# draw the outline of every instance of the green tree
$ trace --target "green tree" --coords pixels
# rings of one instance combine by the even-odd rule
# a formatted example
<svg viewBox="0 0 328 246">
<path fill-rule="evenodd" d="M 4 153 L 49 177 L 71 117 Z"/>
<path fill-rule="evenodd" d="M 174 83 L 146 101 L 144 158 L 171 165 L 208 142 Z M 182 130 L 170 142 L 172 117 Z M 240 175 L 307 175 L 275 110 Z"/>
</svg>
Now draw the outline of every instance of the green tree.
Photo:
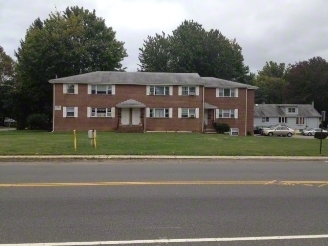
<svg viewBox="0 0 328 246">
<path fill-rule="evenodd" d="M 290 103 L 306 103 L 308 104 L 314 102 L 315 107 L 319 112 L 324 111 L 328 111 L 328 70 L 328 62 L 324 59 L 320 57 L 314 57 L 306 61 L 302 61 L 290 66 L 288 71 L 286 75 L 286 79 L 288 82 L 288 94 Z"/>
<path fill-rule="evenodd" d="M 217 30 L 206 31 L 201 25 L 193 21 L 185 21 L 172 32 L 172 35 L 156 34 L 155 37 L 148 36 L 143 45 L 139 50 L 140 71 L 173 72 L 183 72 L 187 73 L 195 72 L 204 77 L 214 77 L 246 83 L 250 83 L 253 77 L 249 73 L 249 68 L 245 66 L 241 48 L 235 40 L 229 40 Z"/>
<path fill-rule="evenodd" d="M 258 73 L 254 81 L 255 86 L 259 87 L 255 94 L 255 103 L 273 103 L 277 104 L 282 103 L 287 103 L 287 88 L 288 82 L 284 79 L 287 71 L 285 64 L 283 63 L 278 64 L 275 62 L 269 61 L 271 62 L 266 62 L 265 66 Z"/>
<path fill-rule="evenodd" d="M 5 117 L 11 117 L 11 113 L 10 102 L 12 98 L 12 92 L 14 87 L 15 67 L 15 63 L 13 59 L 8 55 L 4 51 L 3 47 L 0 46 L 0 125 L 3 125 Z"/>
<path fill-rule="evenodd" d="M 38 18 L 35 20 L 27 31 L 25 39 L 20 41 L 20 46 L 15 54 L 18 62 L 17 69 L 21 92 L 25 95 L 21 98 L 28 98 L 28 106 L 24 112 L 20 112 L 19 120 L 23 121 L 29 114 L 46 114 L 50 120 L 52 116 L 52 87 L 47 81 L 56 77 L 64 77 L 94 71 L 104 70 L 115 71 L 124 71 L 121 62 L 127 55 L 123 42 L 116 40 L 115 36 L 116 34 L 111 27 L 107 27 L 104 19 L 97 17 L 95 11 L 91 12 L 79 7 L 68 7 L 65 11 L 61 12 L 56 11 L 50 14 L 47 20 L 42 21 Z M 22 122 L 21 128 L 23 128 L 25 122 Z"/>
</svg>

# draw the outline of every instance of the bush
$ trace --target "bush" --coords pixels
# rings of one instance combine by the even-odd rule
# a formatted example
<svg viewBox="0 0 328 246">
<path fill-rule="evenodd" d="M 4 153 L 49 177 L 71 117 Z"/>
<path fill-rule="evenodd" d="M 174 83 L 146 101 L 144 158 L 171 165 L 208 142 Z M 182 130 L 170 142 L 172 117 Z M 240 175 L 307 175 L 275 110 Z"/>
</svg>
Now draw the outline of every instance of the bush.
<svg viewBox="0 0 328 246">
<path fill-rule="evenodd" d="M 321 139 L 326 139 L 328 135 L 328 133 L 326 132 L 315 132 L 314 138 Z"/>
<path fill-rule="evenodd" d="M 47 116 L 43 114 L 32 114 L 27 117 L 27 124 L 29 129 L 47 130 L 48 130 L 49 126 L 48 119 L 47 121 Z"/>
<path fill-rule="evenodd" d="M 214 128 L 215 128 L 217 132 L 223 134 L 225 132 L 229 132 L 230 130 L 230 126 L 228 124 L 224 123 L 219 123 L 215 122 L 214 124 Z"/>
</svg>

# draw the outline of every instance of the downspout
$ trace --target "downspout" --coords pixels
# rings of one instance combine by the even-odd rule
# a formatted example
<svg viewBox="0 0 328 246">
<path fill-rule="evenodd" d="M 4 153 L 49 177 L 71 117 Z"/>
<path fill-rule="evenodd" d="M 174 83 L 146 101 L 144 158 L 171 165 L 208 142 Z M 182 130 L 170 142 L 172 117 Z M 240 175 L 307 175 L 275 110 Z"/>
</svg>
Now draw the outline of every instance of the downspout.
<svg viewBox="0 0 328 246">
<path fill-rule="evenodd" d="M 54 130 L 55 124 L 55 82 L 53 85 L 53 118 L 52 122 L 53 120 L 52 132 L 54 132 L 55 128 Z"/>
<path fill-rule="evenodd" d="M 246 101 L 245 106 L 246 104 L 245 119 L 245 136 L 247 136 L 247 122 L 248 108 L 248 103 L 247 105 L 248 99 L 248 88 L 246 88 Z"/>
<path fill-rule="evenodd" d="M 204 131 L 204 110 L 205 112 L 204 105 L 204 93 L 205 87 L 203 84 L 203 91 L 202 104 L 203 104 L 202 107 L 202 134 Z"/>
</svg>

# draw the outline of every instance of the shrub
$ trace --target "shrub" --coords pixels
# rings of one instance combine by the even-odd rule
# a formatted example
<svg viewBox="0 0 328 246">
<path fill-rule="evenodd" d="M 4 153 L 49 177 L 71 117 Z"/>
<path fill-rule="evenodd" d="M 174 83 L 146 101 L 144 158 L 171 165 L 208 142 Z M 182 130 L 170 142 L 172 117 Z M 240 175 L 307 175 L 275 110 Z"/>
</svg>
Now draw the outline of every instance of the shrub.
<svg viewBox="0 0 328 246">
<path fill-rule="evenodd" d="M 328 133 L 326 132 L 315 132 L 314 138 L 321 139 L 326 139 L 328 135 Z"/>
<path fill-rule="evenodd" d="M 247 131 L 247 136 L 252 136 L 253 135 L 251 131 Z"/>
<path fill-rule="evenodd" d="M 27 117 L 27 124 L 29 129 L 35 129 L 44 130 L 48 130 L 49 126 L 48 119 L 47 121 L 47 116 L 43 114 L 32 114 Z"/>
<path fill-rule="evenodd" d="M 228 124 L 224 123 L 219 123 L 215 122 L 214 124 L 214 128 L 215 128 L 217 132 L 223 134 L 225 132 L 229 132 L 230 130 L 230 126 Z"/>
</svg>

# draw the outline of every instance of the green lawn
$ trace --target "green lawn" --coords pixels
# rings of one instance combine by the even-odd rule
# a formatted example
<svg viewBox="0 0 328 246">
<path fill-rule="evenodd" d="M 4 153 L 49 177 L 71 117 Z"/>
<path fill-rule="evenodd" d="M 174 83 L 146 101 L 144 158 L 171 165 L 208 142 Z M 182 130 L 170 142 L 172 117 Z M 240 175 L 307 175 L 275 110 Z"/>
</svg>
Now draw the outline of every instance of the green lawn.
<svg viewBox="0 0 328 246">
<path fill-rule="evenodd" d="M 174 155 L 229 156 L 319 156 L 320 140 L 312 138 L 308 139 L 304 139 L 295 137 L 290 138 L 284 137 L 234 137 L 226 135 L 212 134 L 188 133 L 141 133 L 141 134 L 102 132 L 97 132 L 97 149 L 92 148 L 86 132 L 77 132 L 77 151 L 74 150 L 73 139 L 73 133 L 56 133 L 32 131 L 0 131 L 0 155 L 97 155 Z M 328 156 L 328 141 L 323 139 L 322 152 L 322 156 Z"/>
</svg>

